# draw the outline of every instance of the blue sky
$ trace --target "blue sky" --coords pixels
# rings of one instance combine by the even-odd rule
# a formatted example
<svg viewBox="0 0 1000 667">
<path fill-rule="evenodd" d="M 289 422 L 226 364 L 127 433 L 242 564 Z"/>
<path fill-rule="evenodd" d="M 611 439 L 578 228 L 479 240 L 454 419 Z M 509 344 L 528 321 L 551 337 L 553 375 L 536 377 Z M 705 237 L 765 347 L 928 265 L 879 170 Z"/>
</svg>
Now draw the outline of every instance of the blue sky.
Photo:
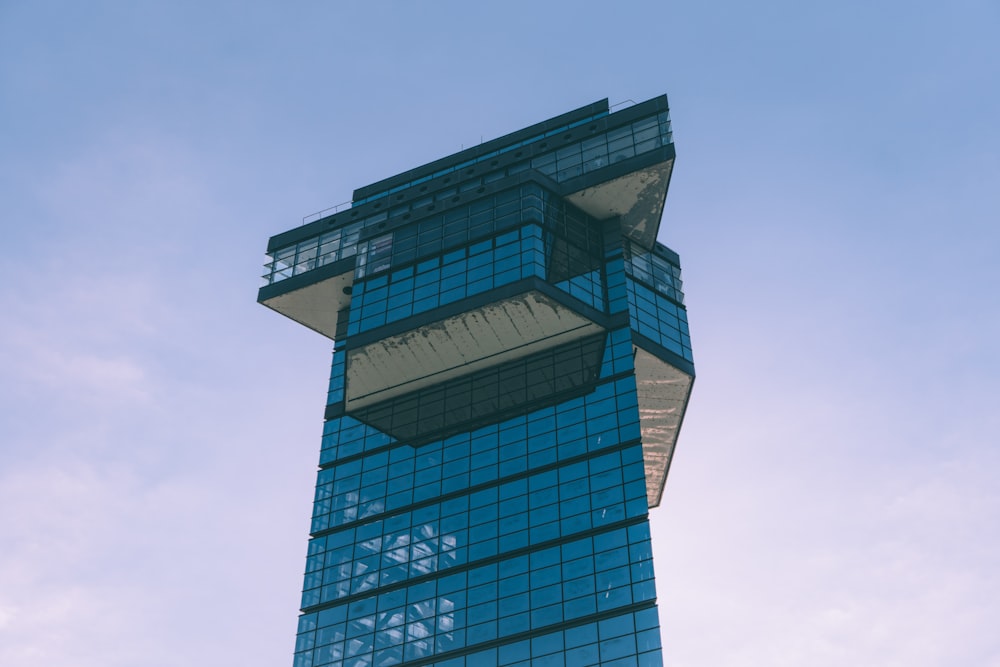
<svg viewBox="0 0 1000 667">
<path fill-rule="evenodd" d="M 0 277 L 0 664 L 93 667 L 290 664 L 329 359 L 329 341 L 254 303 L 266 240 L 312 212 L 349 199 L 354 188 L 603 97 L 614 103 L 669 94 L 678 156 L 659 239 L 682 255 L 698 378 L 662 506 L 652 513 L 665 660 L 670 666 L 999 665 L 1000 459 L 1000 297 L 1000 7 L 989 0 L 823 4 L 770 0 L 763 2 L 478 3 L 0 2 L 0 199 L 7 252 Z"/>
</svg>

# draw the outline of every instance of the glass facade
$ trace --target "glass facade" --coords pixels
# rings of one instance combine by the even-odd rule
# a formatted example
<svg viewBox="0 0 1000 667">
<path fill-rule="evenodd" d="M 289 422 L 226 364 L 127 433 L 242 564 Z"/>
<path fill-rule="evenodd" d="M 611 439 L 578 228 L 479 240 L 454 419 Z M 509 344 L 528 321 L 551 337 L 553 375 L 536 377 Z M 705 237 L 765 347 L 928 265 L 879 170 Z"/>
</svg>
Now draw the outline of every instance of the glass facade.
<svg viewBox="0 0 1000 667">
<path fill-rule="evenodd" d="M 322 233 L 270 252 L 263 277 L 264 284 L 271 284 L 356 254 L 359 234 L 362 229 L 376 227 L 389 221 L 445 205 L 461 193 L 473 192 L 489 184 L 524 172 L 533 171 L 558 181 L 568 180 L 672 144 L 672 131 L 668 112 L 664 111 L 578 140 L 573 137 L 560 148 L 539 141 L 594 119 L 579 122 L 485 154 L 355 201 L 355 206 L 379 200 L 408 189 L 427 188 L 411 201 L 373 212 L 362 219 L 332 231 Z M 519 160 L 506 166 L 489 169 L 490 163 L 495 157 L 530 144 L 537 148 L 535 157 Z M 473 177 L 458 175 L 462 169 L 478 163 L 487 165 L 487 173 Z M 438 188 L 429 188 L 436 181 L 441 181 Z M 336 217 L 347 220 L 349 212 Z M 500 216 L 510 213 L 501 211 Z"/>
<path fill-rule="evenodd" d="M 603 309 L 603 291 L 600 277 L 602 260 L 600 226 L 591 217 L 533 183 L 478 200 L 470 204 L 360 244 L 353 288 L 348 336 L 358 333 L 535 275 L 597 309 Z"/>
<path fill-rule="evenodd" d="M 335 340 L 294 661 L 295 667 L 378 667 L 418 665 L 485 667 L 514 665 L 643 667 L 662 664 L 648 518 L 648 453 L 643 418 L 650 392 L 637 385 L 636 350 L 639 346 L 693 378 L 691 349 L 677 256 L 664 246 L 645 247 L 630 239 L 623 215 L 605 215 L 557 185 L 589 173 L 596 188 L 656 147 L 672 149 L 665 98 L 640 112 L 549 150 L 536 144 L 617 115 L 592 112 L 478 156 L 457 155 L 454 163 L 355 201 L 363 205 L 464 173 L 464 169 L 534 145 L 536 154 L 485 174 L 471 175 L 439 193 L 416 198 L 405 210 L 359 221 L 343 215 L 332 221 L 334 228 L 282 245 L 269 253 L 267 290 L 287 278 L 316 272 L 316 282 L 342 280 Z M 382 341 L 417 346 L 451 335 L 442 322 L 461 319 L 469 360 L 414 362 L 419 381 L 374 402 L 356 389 L 350 369 Z M 353 263 L 339 279 L 316 270 L 351 258 Z M 508 304 L 523 304 L 530 294 L 534 310 L 502 310 Z M 441 206 L 454 190 L 473 193 Z M 523 313 L 505 321 L 495 313 Z"/>
<path fill-rule="evenodd" d="M 598 381 L 589 393 L 544 408 L 414 446 L 346 415 L 325 422 L 322 464 L 317 483 L 296 665 L 392 665 L 411 660 L 451 665 L 526 664 L 561 664 L 571 656 L 594 658 L 593 664 L 657 664 L 659 648 L 641 435 L 629 329 L 607 333 Z M 342 395 L 342 377 L 334 370 L 334 397 Z M 599 624 L 608 638 L 597 642 Z"/>
</svg>

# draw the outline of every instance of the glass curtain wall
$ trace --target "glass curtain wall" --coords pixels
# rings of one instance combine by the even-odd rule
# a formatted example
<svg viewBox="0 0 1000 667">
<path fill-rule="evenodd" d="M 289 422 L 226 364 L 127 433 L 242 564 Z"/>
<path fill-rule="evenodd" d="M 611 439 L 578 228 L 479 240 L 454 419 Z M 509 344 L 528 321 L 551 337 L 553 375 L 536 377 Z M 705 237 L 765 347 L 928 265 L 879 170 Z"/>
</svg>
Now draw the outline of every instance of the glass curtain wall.
<svg viewBox="0 0 1000 667">
<path fill-rule="evenodd" d="M 295 667 L 379 667 L 404 664 L 456 667 L 602 665 L 619 667 L 661 665 L 646 492 L 631 330 L 623 326 L 583 341 L 547 350 L 514 364 L 420 391 L 393 404 L 329 419 L 324 426 L 295 660 Z M 622 245 L 605 247 L 607 227 L 532 184 L 452 216 L 394 231 L 391 242 L 379 241 L 380 260 L 366 262 L 356 274 L 347 337 L 407 319 L 529 275 L 539 277 L 606 315 L 625 314 L 634 300 L 627 288 Z M 333 406 L 344 401 L 345 351 L 334 352 L 328 401 Z M 373 251 L 361 241 L 359 256 Z"/>
</svg>

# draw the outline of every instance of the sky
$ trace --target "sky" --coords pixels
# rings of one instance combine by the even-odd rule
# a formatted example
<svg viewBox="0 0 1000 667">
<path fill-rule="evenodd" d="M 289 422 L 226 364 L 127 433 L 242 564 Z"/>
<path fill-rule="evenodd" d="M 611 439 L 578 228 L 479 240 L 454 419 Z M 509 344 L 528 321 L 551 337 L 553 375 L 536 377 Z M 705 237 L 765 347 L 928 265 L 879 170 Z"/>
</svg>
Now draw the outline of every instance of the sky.
<svg viewBox="0 0 1000 667">
<path fill-rule="evenodd" d="M 257 2 L 0 0 L 0 221 L 8 253 L 0 268 L 0 663 L 6 667 L 168 667 L 193 665 L 290 666 L 329 368 L 330 341 L 255 303 L 267 240 L 313 212 L 350 199 L 353 189 L 607 96 L 614 105 L 668 93 L 678 156 L 659 238 L 681 255 L 698 375 L 662 503 L 651 515 L 665 663 L 671 667 L 1000 666 L 1000 408 L 1000 8 L 994 0 L 811 3 L 789 0 L 753 2 Z"/>
</svg>

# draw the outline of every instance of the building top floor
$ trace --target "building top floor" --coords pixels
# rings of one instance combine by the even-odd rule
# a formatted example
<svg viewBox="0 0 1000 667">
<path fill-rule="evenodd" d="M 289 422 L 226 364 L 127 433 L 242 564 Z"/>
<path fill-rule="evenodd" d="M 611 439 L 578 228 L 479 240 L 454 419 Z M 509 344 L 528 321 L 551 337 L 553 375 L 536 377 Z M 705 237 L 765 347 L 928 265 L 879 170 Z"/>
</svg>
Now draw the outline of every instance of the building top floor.
<svg viewBox="0 0 1000 667">
<path fill-rule="evenodd" d="M 601 184 L 661 164 L 655 198 L 660 206 L 653 205 L 655 222 L 644 226 L 634 239 L 652 247 L 674 155 L 667 99 L 663 95 L 610 114 L 606 99 L 465 150 L 356 190 L 350 209 L 323 213 L 319 218 L 270 238 L 267 254 L 272 258 L 296 244 L 342 228 L 346 238 L 410 220 L 414 221 L 479 195 L 498 181 L 529 177 L 566 194 L 577 193 L 583 196 Z M 601 218 L 627 207 L 630 202 L 604 201 L 595 213 Z M 624 193 L 626 199 L 639 196 L 633 183 Z M 604 200 L 622 199 L 622 192 L 612 192 Z"/>
</svg>

